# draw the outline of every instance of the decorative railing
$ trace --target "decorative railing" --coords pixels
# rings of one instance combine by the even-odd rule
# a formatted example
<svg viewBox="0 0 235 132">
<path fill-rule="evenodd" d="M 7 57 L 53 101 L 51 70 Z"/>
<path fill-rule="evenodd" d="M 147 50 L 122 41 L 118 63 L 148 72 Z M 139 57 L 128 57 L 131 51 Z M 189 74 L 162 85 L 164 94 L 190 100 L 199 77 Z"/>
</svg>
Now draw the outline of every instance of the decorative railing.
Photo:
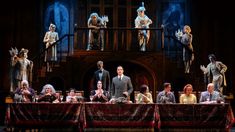
<svg viewBox="0 0 235 132">
<path fill-rule="evenodd" d="M 133 28 L 117 27 L 114 27 L 110 28 L 101 28 L 98 30 L 102 31 L 103 35 L 104 43 L 104 51 L 138 51 L 139 49 L 138 36 L 138 30 L 150 30 L 150 37 L 149 41 L 147 45 L 147 51 L 156 51 L 160 50 L 164 48 L 164 32 L 163 28 L 151 28 L 147 29 L 143 28 L 144 29 L 138 28 Z M 79 27 L 75 27 L 74 42 L 74 49 L 82 50 L 86 50 L 88 42 L 88 38 L 89 30 L 91 30 L 95 28 Z M 100 44 L 102 43 L 101 41 Z"/>
<path fill-rule="evenodd" d="M 34 69 L 40 69 L 46 64 L 44 64 L 45 62 L 44 61 L 45 53 L 54 46 L 56 45 L 57 47 L 57 59 L 56 63 L 60 64 L 59 63 L 63 60 L 63 56 L 64 57 L 71 55 L 73 51 L 73 47 L 71 47 L 72 43 L 71 41 L 73 41 L 74 34 L 66 34 L 61 37 L 54 43 L 47 48 L 44 47 L 40 52 L 40 53 L 33 57 L 32 60 L 34 63 Z M 62 51 L 62 47 L 61 49 L 63 43 L 67 43 L 66 44 L 67 49 L 63 49 Z M 36 76 L 38 75 L 38 71 L 36 70 L 34 70 L 34 75 Z M 44 43 L 43 45 L 45 45 Z"/>
</svg>

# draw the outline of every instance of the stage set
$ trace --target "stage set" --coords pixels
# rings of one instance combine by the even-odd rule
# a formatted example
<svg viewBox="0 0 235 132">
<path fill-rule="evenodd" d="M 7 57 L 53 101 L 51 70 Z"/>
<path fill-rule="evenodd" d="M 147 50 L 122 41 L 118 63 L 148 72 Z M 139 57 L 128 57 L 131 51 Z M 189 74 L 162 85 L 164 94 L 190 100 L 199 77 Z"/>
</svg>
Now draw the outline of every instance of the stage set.
<svg viewBox="0 0 235 132">
<path fill-rule="evenodd" d="M 201 0 L 117 0 L 56 0 L 22 1 L 12 5 L 10 0 L 6 5 L 10 10 L 6 13 L 1 13 L 4 20 L 0 27 L 5 33 L 1 36 L 4 38 L 0 49 L 4 55 L 1 67 L 1 103 L 0 108 L 1 114 L 0 118 L 2 126 L 6 125 L 8 131 L 14 131 L 28 129 L 46 129 L 60 125 L 62 131 L 117 131 L 116 127 L 122 131 L 195 131 L 228 131 L 233 125 L 234 121 L 233 117 L 234 89 L 233 85 L 235 81 L 233 68 L 235 63 L 232 57 L 234 51 L 233 36 L 234 29 L 230 28 L 235 22 L 225 15 L 233 10 L 234 6 L 223 11 L 221 7 L 231 7 L 230 2 L 215 2 L 212 8 L 211 3 Z M 109 72 L 109 78 L 107 91 L 109 91 L 112 83 L 112 78 L 117 76 L 117 66 L 123 66 L 124 74 L 130 77 L 133 87 L 133 91 L 128 97 L 134 104 L 117 104 L 89 103 L 90 92 L 96 88 L 94 72 L 98 70 L 97 61 L 103 61 L 103 68 Z M 15 89 L 19 86 L 19 80 L 25 80 L 29 81 L 29 86 L 35 90 L 36 94 L 40 94 L 45 84 L 50 84 L 65 97 L 69 89 L 73 88 L 77 91 L 82 91 L 85 102 L 72 104 L 66 103 L 13 103 L 5 102 L 6 97 L 13 98 Z M 219 92 L 225 100 L 225 104 L 179 104 L 179 96 L 186 84 L 192 84 L 198 103 L 201 91 L 206 91 L 208 83 L 219 79 L 219 86 L 215 85 L 215 90 Z M 171 83 L 171 90 L 175 94 L 176 104 L 156 104 L 157 95 L 162 89 L 165 82 Z M 152 94 L 154 104 L 135 104 L 135 93 L 140 91 L 143 84 L 147 85 Z M 19 69 L 23 71 L 20 79 L 16 77 L 16 73 Z M 207 65 L 214 62 L 209 56 L 211 53 L 216 64 L 212 66 Z M 17 61 L 23 68 L 17 69 Z M 24 59 L 28 61 L 18 61 Z"/>
</svg>

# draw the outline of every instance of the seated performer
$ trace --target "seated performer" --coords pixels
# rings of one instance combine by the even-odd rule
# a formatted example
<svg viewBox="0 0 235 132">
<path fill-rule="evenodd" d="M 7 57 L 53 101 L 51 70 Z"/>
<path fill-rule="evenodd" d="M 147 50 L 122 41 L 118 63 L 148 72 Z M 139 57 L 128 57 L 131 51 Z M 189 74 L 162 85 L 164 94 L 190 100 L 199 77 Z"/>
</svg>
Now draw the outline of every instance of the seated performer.
<svg viewBox="0 0 235 132">
<path fill-rule="evenodd" d="M 207 91 L 202 92 L 200 98 L 199 102 L 202 103 L 219 103 L 224 102 L 224 100 L 222 96 L 221 98 L 221 94 L 217 91 L 214 90 L 214 85 L 213 83 L 209 83 L 207 86 Z"/>
<path fill-rule="evenodd" d="M 157 98 L 156 102 L 159 103 L 176 103 L 174 94 L 175 93 L 171 92 L 171 84 L 169 83 L 164 83 L 164 90 L 160 92 L 157 96 Z"/>
<path fill-rule="evenodd" d="M 149 91 L 149 89 L 147 85 L 141 85 L 140 89 L 140 93 L 138 94 L 136 99 L 136 103 L 144 103 L 148 104 L 149 103 L 153 103 L 152 96 L 152 95 Z"/>
<path fill-rule="evenodd" d="M 76 96 L 75 89 L 71 88 L 70 89 L 68 95 L 66 98 L 66 102 L 71 103 L 77 103 L 78 101 L 78 97 Z"/>
<path fill-rule="evenodd" d="M 93 96 L 92 100 L 90 101 L 101 102 L 108 102 L 108 97 L 109 99 L 108 94 L 109 96 L 108 92 L 103 89 L 102 88 L 102 83 L 103 82 L 99 81 L 97 83 L 97 90 L 93 90 L 91 91 L 91 95 L 89 96 Z"/>
<path fill-rule="evenodd" d="M 47 84 L 45 85 L 44 85 L 38 100 L 38 102 L 51 102 L 52 103 L 55 99 L 56 101 L 56 93 L 54 88 L 51 84 Z"/>
<path fill-rule="evenodd" d="M 32 102 L 33 100 L 33 96 L 34 98 L 35 93 L 34 89 L 30 88 L 29 85 L 28 81 L 27 80 L 23 80 L 22 82 L 21 80 L 21 84 L 20 87 L 15 90 L 14 95 L 15 93 L 14 98 L 15 102 Z"/>
<path fill-rule="evenodd" d="M 191 84 L 186 84 L 188 85 L 185 85 L 183 90 L 184 92 L 184 94 L 180 95 L 180 103 L 185 104 L 192 104 L 197 103 L 197 99 L 195 95 L 193 93 L 192 95 L 193 88 Z"/>
</svg>

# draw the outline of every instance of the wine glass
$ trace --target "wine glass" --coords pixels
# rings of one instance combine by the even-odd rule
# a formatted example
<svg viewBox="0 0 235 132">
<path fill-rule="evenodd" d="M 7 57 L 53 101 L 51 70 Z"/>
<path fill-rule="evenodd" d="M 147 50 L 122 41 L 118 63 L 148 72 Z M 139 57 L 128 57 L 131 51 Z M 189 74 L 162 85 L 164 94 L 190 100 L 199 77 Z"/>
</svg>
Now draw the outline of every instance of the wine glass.
<svg viewBox="0 0 235 132">
<path fill-rule="evenodd" d="M 35 95 L 35 102 L 38 102 L 38 97 L 39 99 L 38 95 Z"/>
<path fill-rule="evenodd" d="M 63 97 L 64 99 L 63 95 L 60 95 L 60 99 L 62 103 L 63 101 Z"/>
<path fill-rule="evenodd" d="M 90 100 L 92 103 L 94 96 L 93 95 L 90 95 Z"/>
</svg>

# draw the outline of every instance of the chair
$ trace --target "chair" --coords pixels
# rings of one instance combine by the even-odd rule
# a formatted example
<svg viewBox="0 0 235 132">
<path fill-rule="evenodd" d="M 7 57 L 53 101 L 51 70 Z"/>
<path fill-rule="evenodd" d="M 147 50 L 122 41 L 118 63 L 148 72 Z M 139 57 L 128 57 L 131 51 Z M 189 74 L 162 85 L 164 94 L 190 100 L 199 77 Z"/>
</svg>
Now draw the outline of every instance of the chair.
<svg viewBox="0 0 235 132">
<path fill-rule="evenodd" d="M 82 90 L 76 90 L 73 92 L 75 92 L 77 96 L 83 96 L 84 98 L 84 91 Z M 66 95 L 68 95 L 70 91 L 71 90 L 66 90 Z"/>
<path fill-rule="evenodd" d="M 68 96 L 70 91 L 72 89 L 73 89 L 75 94 L 77 90 L 74 88 L 72 88 L 68 90 L 66 90 L 66 96 Z"/>
<path fill-rule="evenodd" d="M 79 91 L 77 90 L 75 91 L 76 95 L 76 96 L 80 96 L 84 97 L 84 91 L 83 90 Z"/>
<path fill-rule="evenodd" d="M 62 95 L 62 91 L 61 90 L 57 90 L 56 93 L 60 93 L 58 94 Z"/>
</svg>

